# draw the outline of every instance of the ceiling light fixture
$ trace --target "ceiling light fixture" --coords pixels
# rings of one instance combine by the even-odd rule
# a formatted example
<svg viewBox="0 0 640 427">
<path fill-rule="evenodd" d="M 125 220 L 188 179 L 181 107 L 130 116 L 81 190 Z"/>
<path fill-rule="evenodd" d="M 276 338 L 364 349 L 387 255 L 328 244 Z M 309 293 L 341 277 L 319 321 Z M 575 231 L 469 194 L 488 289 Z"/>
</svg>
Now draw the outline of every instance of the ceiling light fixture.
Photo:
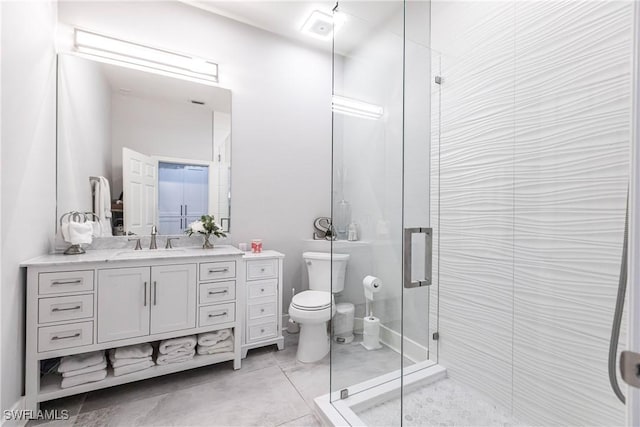
<svg viewBox="0 0 640 427">
<path fill-rule="evenodd" d="M 315 9 L 302 26 L 300 30 L 303 33 L 314 38 L 325 41 L 330 40 L 332 37 L 344 23 L 346 20 L 343 14 L 335 12 L 333 16 Z"/>
<path fill-rule="evenodd" d="M 208 60 L 166 50 L 154 48 L 75 28 L 74 34 L 74 44 L 77 51 L 83 54 L 99 57 L 118 62 L 135 65 L 180 75 L 199 80 L 218 83 L 218 65 Z"/>
<path fill-rule="evenodd" d="M 357 100 L 336 95 L 333 95 L 332 100 L 332 111 L 338 113 L 356 117 L 374 120 L 380 119 L 384 113 L 383 107 Z"/>
</svg>

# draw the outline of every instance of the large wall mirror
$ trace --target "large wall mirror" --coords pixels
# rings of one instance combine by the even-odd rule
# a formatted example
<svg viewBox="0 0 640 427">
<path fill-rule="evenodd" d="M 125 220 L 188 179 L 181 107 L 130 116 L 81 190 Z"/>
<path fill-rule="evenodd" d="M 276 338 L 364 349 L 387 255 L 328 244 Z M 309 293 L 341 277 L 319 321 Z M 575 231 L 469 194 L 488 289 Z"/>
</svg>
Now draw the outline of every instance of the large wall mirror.
<svg viewBox="0 0 640 427">
<path fill-rule="evenodd" d="M 204 214 L 212 214 L 225 230 L 230 228 L 231 122 L 231 92 L 226 89 L 88 59 L 71 54 L 60 54 L 58 60 L 57 217 L 71 211 L 95 213 L 100 220 L 102 235 L 149 234 L 154 224 L 161 235 L 182 234 L 190 223 Z"/>
</svg>

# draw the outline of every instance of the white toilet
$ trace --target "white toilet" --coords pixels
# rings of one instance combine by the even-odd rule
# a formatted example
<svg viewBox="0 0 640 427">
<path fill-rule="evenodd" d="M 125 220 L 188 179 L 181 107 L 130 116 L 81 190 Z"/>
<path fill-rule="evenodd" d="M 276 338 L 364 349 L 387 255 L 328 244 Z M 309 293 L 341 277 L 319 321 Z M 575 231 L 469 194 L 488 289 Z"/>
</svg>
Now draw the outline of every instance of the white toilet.
<svg viewBox="0 0 640 427">
<path fill-rule="evenodd" d="M 297 353 L 297 360 L 306 363 L 315 362 L 321 359 L 330 351 L 330 339 L 327 328 L 327 323 L 335 313 L 335 304 L 333 304 L 333 293 L 340 293 L 344 288 L 346 266 L 349 259 L 349 254 L 335 254 L 316 252 L 304 252 L 303 258 L 307 266 L 309 281 L 309 290 L 294 295 L 288 312 L 291 319 L 300 325 L 300 334 Z"/>
</svg>

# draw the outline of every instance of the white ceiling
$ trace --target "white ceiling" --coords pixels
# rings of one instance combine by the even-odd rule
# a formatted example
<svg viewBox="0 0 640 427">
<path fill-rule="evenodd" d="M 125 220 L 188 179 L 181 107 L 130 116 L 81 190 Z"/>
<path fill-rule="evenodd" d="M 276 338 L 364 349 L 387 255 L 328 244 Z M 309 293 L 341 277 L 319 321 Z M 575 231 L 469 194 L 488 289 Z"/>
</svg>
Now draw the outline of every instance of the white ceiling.
<svg viewBox="0 0 640 427">
<path fill-rule="evenodd" d="M 231 92 L 227 89 L 198 83 L 186 80 L 120 66 L 100 62 L 101 69 L 113 92 L 118 92 L 125 95 L 135 96 L 141 98 L 151 99 L 174 103 L 181 103 L 191 105 L 195 108 L 204 108 L 215 111 L 229 113 L 231 112 Z M 191 100 L 205 102 L 203 106 L 192 104 Z"/>
<path fill-rule="evenodd" d="M 336 4 L 336 0 L 322 1 L 291 0 L 287 1 L 247 1 L 243 0 L 229 1 L 181 0 L 183 3 L 289 38 L 303 43 L 310 46 L 330 51 L 333 45 L 330 40 L 325 41 L 317 40 L 300 32 L 300 28 L 314 9 L 330 14 Z M 402 2 L 398 0 L 390 1 L 341 1 L 340 6 L 341 12 L 346 15 L 346 22 L 336 35 L 336 40 L 339 45 L 339 53 L 346 54 L 354 48 L 374 30 L 386 24 L 400 13 L 402 9 Z"/>
</svg>

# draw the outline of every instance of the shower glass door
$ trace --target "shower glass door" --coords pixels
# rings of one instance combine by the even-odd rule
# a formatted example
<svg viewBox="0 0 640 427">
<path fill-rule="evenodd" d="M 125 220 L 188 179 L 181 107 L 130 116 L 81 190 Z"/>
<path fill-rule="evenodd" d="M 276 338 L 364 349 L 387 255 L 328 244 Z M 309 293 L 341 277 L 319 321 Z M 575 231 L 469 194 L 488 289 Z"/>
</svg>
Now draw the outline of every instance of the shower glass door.
<svg viewBox="0 0 640 427">
<path fill-rule="evenodd" d="M 338 411 L 346 398 L 359 399 L 366 403 L 350 408 L 361 419 L 345 416 L 348 423 L 392 426 L 401 424 L 402 368 L 417 370 L 436 363 L 437 343 L 429 338 L 437 326 L 437 311 L 431 311 L 430 307 L 437 307 L 436 287 L 426 287 L 403 293 L 403 238 L 406 227 L 429 228 L 429 194 L 431 138 L 438 138 L 438 109 L 433 109 L 431 98 L 439 99 L 439 86 L 433 82 L 440 65 L 439 57 L 428 48 L 429 5 L 425 2 L 413 2 L 411 11 L 414 28 L 405 35 L 405 7 L 400 1 L 342 2 L 335 11 L 335 22 L 343 23 L 334 36 L 333 99 L 333 180 L 332 215 L 339 239 L 332 242 L 332 254 L 349 254 L 344 290 L 335 295 L 336 308 L 331 345 L 331 400 Z M 425 235 L 416 232 L 411 250 L 415 259 L 412 275 L 425 277 Z M 384 417 L 376 420 L 365 417 L 374 401 L 380 402 L 379 389 L 392 385 L 383 393 L 386 401 Z M 355 332 L 353 341 L 345 337 L 343 319 L 348 310 L 346 303 L 355 305 Z M 379 278 L 380 286 L 367 297 L 363 281 L 368 276 Z M 358 241 L 348 241 L 349 223 L 357 233 Z M 411 106 L 411 114 L 405 114 L 407 104 Z"/>
</svg>

